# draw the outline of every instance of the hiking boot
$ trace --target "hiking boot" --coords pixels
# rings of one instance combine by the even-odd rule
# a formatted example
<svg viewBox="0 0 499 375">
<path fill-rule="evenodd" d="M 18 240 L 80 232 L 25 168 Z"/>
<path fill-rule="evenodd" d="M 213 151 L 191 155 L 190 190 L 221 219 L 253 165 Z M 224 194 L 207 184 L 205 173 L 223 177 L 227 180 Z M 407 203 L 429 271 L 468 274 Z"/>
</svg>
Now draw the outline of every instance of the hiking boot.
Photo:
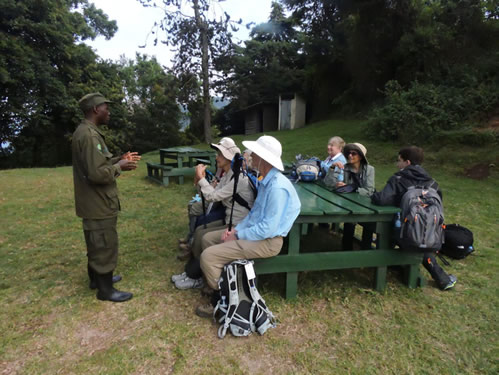
<svg viewBox="0 0 499 375">
<path fill-rule="evenodd" d="M 181 280 L 186 278 L 187 276 L 186 272 L 183 272 L 183 273 L 175 275 L 172 275 L 171 279 L 172 283 L 174 283 L 178 280 Z"/>
<path fill-rule="evenodd" d="M 444 290 L 448 290 L 454 287 L 457 282 L 457 277 L 451 274 L 450 274 L 448 278 L 449 279 L 447 283 L 443 283 L 440 285 L 440 289 L 446 291 Z"/>
<path fill-rule="evenodd" d="M 206 297 L 212 298 L 210 297 L 213 295 L 214 291 L 212 288 L 207 285 L 205 285 L 201 290 L 201 296 Z"/>
<path fill-rule="evenodd" d="M 203 288 L 204 284 L 203 278 L 195 279 L 189 278 L 187 275 L 184 279 L 178 280 L 175 283 L 176 288 L 184 290 L 185 289 Z"/>
<path fill-rule="evenodd" d="M 205 304 L 207 305 L 200 305 L 196 308 L 195 312 L 197 316 L 204 318 L 213 318 L 214 307 L 210 304 Z"/>
<path fill-rule="evenodd" d="M 179 246 L 178 245 L 180 251 L 183 251 L 190 250 L 190 245 L 189 247 L 188 243 L 180 243 Z"/>
<path fill-rule="evenodd" d="M 177 255 L 177 259 L 181 261 L 185 261 L 189 259 L 191 256 L 191 251 L 188 247 L 186 250 L 184 250 Z"/>
</svg>

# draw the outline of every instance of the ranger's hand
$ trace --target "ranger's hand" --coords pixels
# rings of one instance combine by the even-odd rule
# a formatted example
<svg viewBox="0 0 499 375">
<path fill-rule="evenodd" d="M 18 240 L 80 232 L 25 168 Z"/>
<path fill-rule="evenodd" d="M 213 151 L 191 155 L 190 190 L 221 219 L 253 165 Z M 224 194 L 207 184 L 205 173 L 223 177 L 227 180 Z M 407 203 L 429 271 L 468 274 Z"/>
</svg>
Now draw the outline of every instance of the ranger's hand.
<svg viewBox="0 0 499 375">
<path fill-rule="evenodd" d="M 122 171 L 128 171 L 133 170 L 137 168 L 137 162 L 135 161 L 130 161 L 126 159 L 120 159 L 118 163 Z"/>
<path fill-rule="evenodd" d="M 124 159 L 130 161 L 134 161 L 136 162 L 141 160 L 141 156 L 137 153 L 139 152 L 132 152 L 128 151 L 128 152 L 122 155 L 121 159 Z"/>
</svg>

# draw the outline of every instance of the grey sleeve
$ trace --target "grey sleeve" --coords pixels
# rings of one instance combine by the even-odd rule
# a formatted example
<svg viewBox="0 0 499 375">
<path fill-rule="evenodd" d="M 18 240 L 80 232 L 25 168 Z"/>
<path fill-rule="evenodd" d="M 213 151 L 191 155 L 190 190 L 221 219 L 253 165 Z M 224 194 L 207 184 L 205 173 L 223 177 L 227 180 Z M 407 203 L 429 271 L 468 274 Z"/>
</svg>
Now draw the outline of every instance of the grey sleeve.
<svg viewBox="0 0 499 375">
<path fill-rule="evenodd" d="M 373 166 L 368 165 L 366 171 L 366 173 L 363 179 L 362 184 L 363 182 L 362 187 L 359 187 L 357 191 L 360 195 L 370 196 L 374 193 L 375 189 L 375 170 Z"/>
</svg>

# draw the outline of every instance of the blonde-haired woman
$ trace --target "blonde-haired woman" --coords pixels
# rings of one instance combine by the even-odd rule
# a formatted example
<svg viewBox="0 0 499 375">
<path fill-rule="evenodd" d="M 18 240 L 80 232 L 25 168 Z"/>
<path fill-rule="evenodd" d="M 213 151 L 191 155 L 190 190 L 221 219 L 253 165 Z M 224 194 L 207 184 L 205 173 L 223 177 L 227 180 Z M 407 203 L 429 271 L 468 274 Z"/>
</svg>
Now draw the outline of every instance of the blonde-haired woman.
<svg viewBox="0 0 499 375">
<path fill-rule="evenodd" d="M 343 169 L 347 161 L 345 157 L 342 152 L 345 145 L 345 141 L 339 136 L 335 136 L 329 139 L 327 147 L 328 156 L 325 160 L 321 162 L 321 166 L 322 176 L 326 176 L 327 173 L 330 168 L 333 168 L 334 170 Z"/>
</svg>

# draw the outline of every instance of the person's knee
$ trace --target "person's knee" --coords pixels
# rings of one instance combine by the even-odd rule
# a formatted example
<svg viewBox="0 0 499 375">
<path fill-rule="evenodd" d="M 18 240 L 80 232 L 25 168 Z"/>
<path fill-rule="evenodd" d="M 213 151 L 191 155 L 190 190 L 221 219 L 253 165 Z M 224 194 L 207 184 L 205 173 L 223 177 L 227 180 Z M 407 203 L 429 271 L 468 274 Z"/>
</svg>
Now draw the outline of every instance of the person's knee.
<svg viewBox="0 0 499 375">
<path fill-rule="evenodd" d="M 200 258 L 201 269 L 203 270 L 203 274 L 204 273 L 208 266 L 210 262 L 211 251 L 211 247 L 208 247 L 201 253 Z"/>
</svg>

